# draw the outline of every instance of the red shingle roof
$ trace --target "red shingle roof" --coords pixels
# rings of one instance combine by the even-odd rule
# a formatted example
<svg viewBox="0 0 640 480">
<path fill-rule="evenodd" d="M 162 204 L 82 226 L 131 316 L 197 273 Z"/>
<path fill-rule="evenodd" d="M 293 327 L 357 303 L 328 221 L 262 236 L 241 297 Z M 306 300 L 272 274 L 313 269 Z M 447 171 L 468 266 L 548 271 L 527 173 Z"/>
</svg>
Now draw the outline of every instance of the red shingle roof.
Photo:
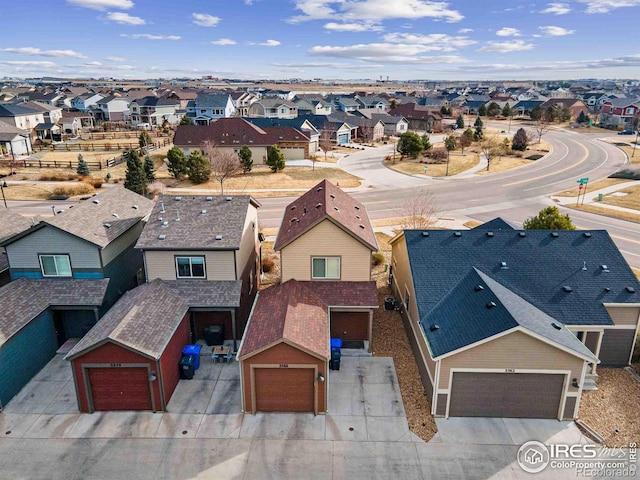
<svg viewBox="0 0 640 480">
<path fill-rule="evenodd" d="M 349 234 L 373 251 L 378 250 L 378 244 L 365 208 L 362 204 L 327 180 L 324 180 L 286 207 L 280 229 L 273 250 L 280 250 L 305 233 L 324 219 L 328 219 Z"/>
</svg>

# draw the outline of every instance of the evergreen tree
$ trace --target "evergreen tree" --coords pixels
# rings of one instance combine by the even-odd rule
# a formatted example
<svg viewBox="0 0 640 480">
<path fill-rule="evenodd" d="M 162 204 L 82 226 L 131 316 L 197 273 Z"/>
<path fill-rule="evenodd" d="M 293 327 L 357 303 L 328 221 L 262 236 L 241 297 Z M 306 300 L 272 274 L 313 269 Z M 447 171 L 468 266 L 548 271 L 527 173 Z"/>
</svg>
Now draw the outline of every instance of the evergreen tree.
<svg viewBox="0 0 640 480">
<path fill-rule="evenodd" d="M 539 212 L 537 216 L 526 219 L 523 224 L 523 229 L 544 230 L 575 230 L 575 226 L 572 222 L 568 214 L 562 215 L 556 206 L 551 206 L 545 208 Z"/>
<path fill-rule="evenodd" d="M 535 121 L 539 121 L 542 117 L 543 115 L 543 111 L 541 106 L 540 105 L 536 105 L 530 112 L 530 118 Z"/>
<path fill-rule="evenodd" d="M 473 136 L 474 136 L 474 140 L 478 141 L 482 140 L 484 136 L 483 129 L 483 123 L 479 115 L 474 123 L 475 129 Z"/>
<path fill-rule="evenodd" d="M 149 155 L 146 155 L 144 163 L 144 169 L 146 178 L 148 183 L 153 183 L 155 180 L 155 168 L 154 163 L 152 159 Z"/>
<path fill-rule="evenodd" d="M 167 152 L 168 171 L 174 178 L 178 179 L 184 176 L 188 173 L 188 162 L 186 157 L 182 150 L 178 147 L 174 146 Z"/>
<path fill-rule="evenodd" d="M 504 106 L 502 110 L 502 116 L 506 117 L 510 117 L 512 114 L 510 104 L 507 102 Z"/>
<path fill-rule="evenodd" d="M 523 128 L 519 128 L 513 138 L 512 145 L 512 150 L 519 151 L 525 151 L 529 143 L 529 137 L 526 132 Z"/>
<path fill-rule="evenodd" d="M 252 157 L 252 153 L 249 147 L 245 145 L 240 150 L 238 154 L 242 167 L 243 173 L 247 173 L 251 171 L 253 163 Z"/>
<path fill-rule="evenodd" d="M 580 111 L 580 113 L 577 118 L 577 122 L 581 124 L 587 123 L 588 121 L 588 116 L 583 112 L 585 111 Z"/>
<path fill-rule="evenodd" d="M 191 118 L 185 115 L 185 116 L 182 117 L 179 123 L 179 125 L 193 125 L 193 122 Z"/>
<path fill-rule="evenodd" d="M 188 174 L 189 178 L 193 183 L 198 184 L 205 183 L 210 179 L 211 173 L 211 166 L 208 159 L 204 156 L 200 150 L 195 150 L 188 156 Z"/>
<path fill-rule="evenodd" d="M 139 145 L 143 152 L 144 153 L 146 153 L 149 146 L 153 144 L 152 138 L 147 130 L 144 130 L 140 133 L 139 138 Z"/>
<path fill-rule="evenodd" d="M 147 181 L 145 171 L 137 153 L 135 150 L 131 150 L 126 153 L 127 159 L 127 164 L 124 185 L 124 187 L 143 196 L 147 191 Z"/>
<path fill-rule="evenodd" d="M 399 140 L 397 144 L 397 149 L 400 154 L 409 156 L 413 158 L 417 158 L 420 153 L 425 147 L 423 141 L 417 133 L 411 132 L 406 132 L 400 135 Z"/>
<path fill-rule="evenodd" d="M 423 151 L 429 152 L 432 148 L 433 147 L 431 143 L 430 144 L 430 139 L 429 135 L 426 133 L 421 137 L 422 147 Z"/>
<path fill-rule="evenodd" d="M 478 115 L 481 116 L 487 116 L 487 107 L 483 104 L 479 107 L 478 111 Z"/>
<path fill-rule="evenodd" d="M 487 115 L 491 117 L 495 117 L 501 113 L 501 110 L 499 106 L 496 102 L 492 102 L 488 105 L 487 110 Z"/>
<path fill-rule="evenodd" d="M 463 114 L 459 114 L 457 118 L 456 123 L 457 128 L 463 129 L 465 125 L 464 124 L 464 119 L 462 115 Z"/>
<path fill-rule="evenodd" d="M 458 140 L 461 147 L 462 153 L 464 153 L 464 149 L 472 144 L 474 138 L 474 134 L 472 130 L 468 127 L 463 133 Z"/>
<path fill-rule="evenodd" d="M 81 154 L 78 155 L 77 168 L 76 173 L 81 176 L 85 176 L 85 177 L 90 175 L 90 170 L 87 163 L 86 162 Z"/>
<path fill-rule="evenodd" d="M 282 154 L 278 146 L 275 145 L 268 148 L 268 151 L 266 164 L 270 167 L 271 171 L 275 173 L 285 168 L 285 163 L 284 154 Z"/>
</svg>

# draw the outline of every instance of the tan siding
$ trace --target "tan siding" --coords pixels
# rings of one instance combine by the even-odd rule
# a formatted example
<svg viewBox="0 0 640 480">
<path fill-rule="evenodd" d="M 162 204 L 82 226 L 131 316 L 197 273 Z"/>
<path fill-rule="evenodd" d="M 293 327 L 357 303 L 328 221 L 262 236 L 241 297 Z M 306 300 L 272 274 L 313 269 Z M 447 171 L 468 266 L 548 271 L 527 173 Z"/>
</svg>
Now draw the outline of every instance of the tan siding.
<svg viewBox="0 0 640 480">
<path fill-rule="evenodd" d="M 324 220 L 306 233 L 281 250 L 282 283 L 292 278 L 300 281 L 311 280 L 311 257 L 324 256 L 341 256 L 341 281 L 366 281 L 370 280 L 371 251 L 361 243 L 328 220 Z"/>
<path fill-rule="evenodd" d="M 233 251 L 211 251 L 207 252 L 197 251 L 152 251 L 148 250 L 144 252 L 147 277 L 148 282 L 158 278 L 164 280 L 176 280 L 175 255 L 198 256 L 205 256 L 207 280 L 236 280 L 236 277 Z"/>
<path fill-rule="evenodd" d="M 247 214 L 245 220 L 241 242 L 239 251 L 236 254 L 236 268 L 239 275 L 244 271 L 248 261 L 253 258 L 257 249 L 256 247 L 258 240 L 258 230 L 257 209 L 253 205 L 249 205 Z"/>
<path fill-rule="evenodd" d="M 580 379 L 584 361 L 521 332 L 514 332 L 509 334 L 441 360 L 440 380 L 439 388 L 446 389 L 449 385 L 450 368 L 502 369 L 551 370 L 571 370 L 570 378 L 576 378 Z M 578 391 L 570 386 L 567 391 Z"/>
<path fill-rule="evenodd" d="M 106 266 L 126 249 L 136 242 L 142 230 L 144 225 L 142 221 L 140 221 L 126 232 L 108 245 L 101 251 L 103 265 Z"/>
<path fill-rule="evenodd" d="M 634 325 L 638 324 L 638 320 L 640 316 L 640 306 L 621 307 L 605 306 L 610 316 L 616 325 Z"/>
</svg>

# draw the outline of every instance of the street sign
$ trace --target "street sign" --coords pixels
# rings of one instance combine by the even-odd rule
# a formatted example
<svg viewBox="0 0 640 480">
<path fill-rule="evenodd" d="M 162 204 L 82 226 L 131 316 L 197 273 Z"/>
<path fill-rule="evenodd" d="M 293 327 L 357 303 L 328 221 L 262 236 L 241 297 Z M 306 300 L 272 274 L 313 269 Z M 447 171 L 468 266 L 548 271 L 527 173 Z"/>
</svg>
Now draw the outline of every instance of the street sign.
<svg viewBox="0 0 640 480">
<path fill-rule="evenodd" d="M 588 177 L 584 177 L 578 180 L 577 179 L 577 183 L 582 184 L 587 184 L 589 180 L 589 178 Z"/>
</svg>

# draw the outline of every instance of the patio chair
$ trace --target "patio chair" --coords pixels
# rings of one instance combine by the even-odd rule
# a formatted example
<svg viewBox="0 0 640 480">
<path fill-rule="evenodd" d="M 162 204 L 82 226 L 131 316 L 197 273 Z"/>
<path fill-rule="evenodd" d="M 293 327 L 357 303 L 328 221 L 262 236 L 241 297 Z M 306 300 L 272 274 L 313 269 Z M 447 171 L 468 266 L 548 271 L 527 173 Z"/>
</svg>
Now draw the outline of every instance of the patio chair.
<svg viewBox="0 0 640 480">
<path fill-rule="evenodd" d="M 229 363 L 233 358 L 233 353 L 230 351 L 224 355 L 224 358 L 225 362 Z"/>
<path fill-rule="evenodd" d="M 220 354 L 212 352 L 211 356 L 212 360 L 213 363 L 217 363 L 220 358 Z"/>
</svg>

